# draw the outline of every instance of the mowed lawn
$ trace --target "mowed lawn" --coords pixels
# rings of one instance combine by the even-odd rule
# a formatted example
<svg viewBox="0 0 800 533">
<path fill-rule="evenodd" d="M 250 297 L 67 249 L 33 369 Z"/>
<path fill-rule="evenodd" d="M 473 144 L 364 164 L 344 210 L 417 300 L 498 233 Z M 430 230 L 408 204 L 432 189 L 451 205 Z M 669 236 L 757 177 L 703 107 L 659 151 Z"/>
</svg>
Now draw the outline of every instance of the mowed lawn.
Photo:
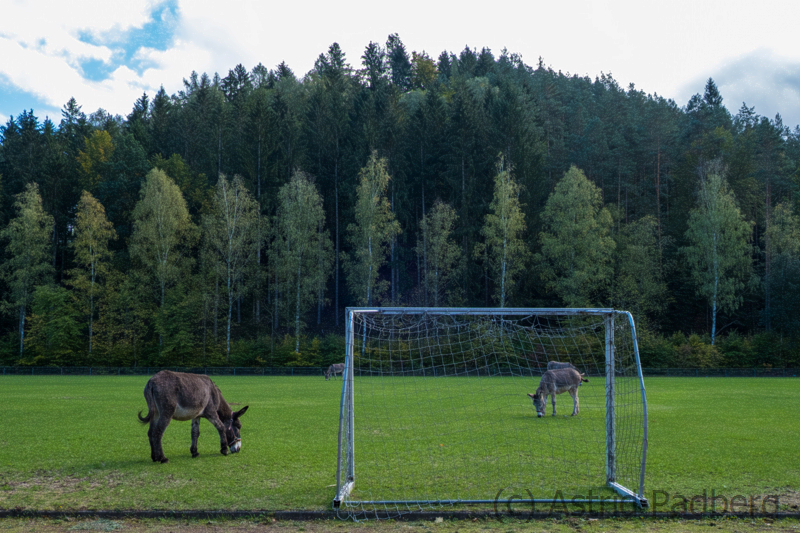
<svg viewBox="0 0 800 533">
<path fill-rule="evenodd" d="M 329 509 L 334 495 L 341 382 L 315 377 L 217 377 L 213 378 L 233 407 L 251 406 L 242 420 L 242 453 L 220 456 L 218 432 L 206 421 L 201 421 L 200 458 L 190 458 L 190 423 L 172 421 L 164 437 L 164 452 L 171 461 L 164 465 L 151 463 L 146 426 L 139 423 L 135 413 L 147 407 L 141 393 L 148 378 L 103 376 L 4 376 L 0 378 L 0 508 L 53 509 L 218 509 L 241 510 Z M 363 386 L 356 397 L 356 417 L 382 405 L 396 409 L 398 414 L 357 429 L 356 460 L 357 492 L 371 477 L 376 488 L 389 488 L 389 493 L 406 494 L 415 483 L 446 486 L 454 477 L 497 476 L 487 481 L 499 490 L 511 483 L 517 488 L 525 484 L 519 472 L 550 458 L 537 452 L 556 439 L 555 424 L 568 427 L 564 452 L 583 463 L 581 443 L 570 442 L 585 434 L 594 442 L 603 437 L 602 382 L 595 380 L 581 388 L 581 414 L 577 419 L 569 417 L 573 403 L 567 394 L 559 396 L 559 418 L 538 419 L 523 394 L 534 391 L 537 379 L 519 382 L 503 378 L 425 378 L 409 382 L 403 389 Z M 768 494 L 796 495 L 800 482 L 800 380 L 790 378 L 646 378 L 650 425 L 646 486 L 647 497 L 662 503 L 668 494 L 667 511 L 679 495 L 689 497 L 701 493 L 763 497 Z M 493 408 L 497 394 L 522 398 L 510 412 Z M 390 462 L 378 473 L 369 472 L 369 461 L 380 467 L 380 452 L 412 459 Z M 407 445 L 385 439 L 385 432 L 412 427 Z M 530 443 L 528 455 L 510 449 L 508 442 Z M 455 462 L 458 474 L 448 474 L 443 466 Z M 485 395 L 486 401 L 475 401 L 469 394 Z M 474 415 L 485 423 L 466 423 Z M 504 419 L 513 420 L 513 434 Z M 494 447 L 497 459 L 485 452 Z M 364 403 L 371 393 L 373 404 Z"/>
</svg>

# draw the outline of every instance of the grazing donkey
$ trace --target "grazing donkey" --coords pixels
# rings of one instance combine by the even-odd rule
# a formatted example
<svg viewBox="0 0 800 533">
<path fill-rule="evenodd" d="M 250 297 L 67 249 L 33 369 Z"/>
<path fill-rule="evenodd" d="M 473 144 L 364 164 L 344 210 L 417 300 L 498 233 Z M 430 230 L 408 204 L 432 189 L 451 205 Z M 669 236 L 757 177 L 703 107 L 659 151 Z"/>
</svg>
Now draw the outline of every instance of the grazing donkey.
<svg viewBox="0 0 800 533">
<path fill-rule="evenodd" d="M 192 457 L 198 457 L 197 442 L 199 435 L 199 418 L 206 418 L 219 431 L 221 446 L 221 454 L 228 455 L 228 447 L 233 454 L 241 450 L 241 440 L 240 435 L 241 423 L 239 419 L 247 410 L 249 406 L 233 412 L 218 388 L 207 376 L 162 370 L 150 378 L 144 389 L 144 394 L 148 408 L 147 416 L 142 417 L 140 410 L 138 417 L 141 422 L 150 424 L 148 434 L 151 450 L 151 459 L 155 462 L 167 463 L 168 459 L 164 455 L 162 447 L 162 437 L 167 427 L 172 419 L 182 421 L 191 420 L 191 451 Z"/>
<path fill-rule="evenodd" d="M 547 370 L 551 370 L 568 368 L 577 369 L 575 366 L 568 362 L 549 361 L 547 365 Z"/>
<path fill-rule="evenodd" d="M 343 376 L 344 367 L 345 367 L 344 363 L 340 363 L 338 364 L 331 364 L 325 373 L 325 380 L 329 380 L 332 374 L 335 377 L 337 373 Z"/>
<path fill-rule="evenodd" d="M 537 412 L 537 417 L 544 417 L 547 400 L 547 396 L 551 395 L 553 410 L 553 416 L 556 416 L 556 395 L 565 392 L 569 392 L 573 399 L 574 406 L 572 416 L 578 415 L 579 410 L 578 387 L 584 382 L 590 381 L 573 368 L 556 369 L 547 370 L 542 376 L 539 386 L 534 394 L 527 393 L 532 400 Z"/>
</svg>

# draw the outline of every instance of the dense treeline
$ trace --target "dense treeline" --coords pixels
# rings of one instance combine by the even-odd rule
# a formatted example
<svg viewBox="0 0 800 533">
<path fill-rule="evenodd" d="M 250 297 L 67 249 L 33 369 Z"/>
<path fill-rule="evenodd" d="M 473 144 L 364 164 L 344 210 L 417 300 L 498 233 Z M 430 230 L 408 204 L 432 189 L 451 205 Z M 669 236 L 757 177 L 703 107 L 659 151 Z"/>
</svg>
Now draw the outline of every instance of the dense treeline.
<svg viewBox="0 0 800 533">
<path fill-rule="evenodd" d="M 301 79 L 283 62 L 274 69 L 235 67 L 224 76 L 191 73 L 177 94 L 141 95 L 126 118 L 99 110 L 87 115 L 73 98 L 64 106 L 59 124 L 26 110 L 0 128 L 0 237 L 3 241 L 0 361 L 5 364 L 327 364 L 341 359 L 343 308 L 349 305 L 526 306 L 607 306 L 632 310 L 644 331 L 643 346 L 652 364 L 798 365 L 798 303 L 800 299 L 800 228 L 795 191 L 800 181 L 800 133 L 743 105 L 731 116 L 712 80 L 683 107 L 663 97 L 620 87 L 610 74 L 592 80 L 524 63 L 514 54 L 465 49 L 459 53 L 409 53 L 396 33 L 384 45 L 369 43 L 360 59 L 350 62 L 335 42 Z"/>
</svg>

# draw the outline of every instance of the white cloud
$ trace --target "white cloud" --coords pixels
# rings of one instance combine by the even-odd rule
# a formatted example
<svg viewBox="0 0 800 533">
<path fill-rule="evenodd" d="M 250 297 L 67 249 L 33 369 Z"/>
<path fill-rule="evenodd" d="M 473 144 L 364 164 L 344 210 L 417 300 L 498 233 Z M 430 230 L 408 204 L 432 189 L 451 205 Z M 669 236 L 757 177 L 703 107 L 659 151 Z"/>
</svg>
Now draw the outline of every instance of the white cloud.
<svg viewBox="0 0 800 533">
<path fill-rule="evenodd" d="M 800 123 L 800 59 L 783 56 L 775 51 L 767 49 L 760 49 L 715 67 L 702 78 L 695 79 L 692 83 L 695 93 L 702 93 L 706 81 L 710 76 L 714 79 L 723 98 L 723 102 L 732 114 L 736 114 L 744 102 L 749 107 L 754 107 L 757 114 L 773 119 L 778 112 L 782 115 L 783 123 L 792 129 Z"/>
<path fill-rule="evenodd" d="M 80 58 L 92 58 L 107 60 L 111 53 L 108 47 L 86 43 L 80 40 L 82 34 L 90 35 L 101 42 L 105 40 L 113 40 L 114 36 L 134 28 L 140 27 L 150 19 L 150 13 L 155 3 L 149 0 L 129 0 L 114 3 L 98 0 L 86 0 L 75 3 L 57 1 L 44 3 L 31 1 L 11 2 L 3 6 L 4 20 L 13 22 L 3 28 L 2 37 L 28 48 L 34 49 L 44 56 L 61 57 L 71 63 Z M 24 23 L 31 20 L 36 20 L 35 24 Z"/>
<path fill-rule="evenodd" d="M 118 35 L 142 26 L 150 20 L 152 8 L 157 3 L 147 0 L 127 0 L 110 6 L 107 1 L 92 0 L 77 3 L 61 2 L 49 2 L 44 8 L 41 2 L 16 2 L 4 3 L 3 10 L 4 20 L 11 21 L 0 34 L 0 57 L 9 58 L 0 65 L 0 73 L 17 89 L 34 95 L 51 106 L 59 109 L 73 95 L 85 109 L 103 107 L 117 111 L 123 100 L 127 99 L 129 107 L 141 92 L 142 84 L 128 67 L 119 68 L 106 80 L 98 82 L 85 79 L 80 67 L 81 62 L 91 59 L 106 62 L 111 61 L 113 50 L 101 43 L 114 41 Z M 81 41 L 82 35 L 89 35 L 96 44 Z M 23 23 L 36 19 L 36 24 Z"/>
</svg>

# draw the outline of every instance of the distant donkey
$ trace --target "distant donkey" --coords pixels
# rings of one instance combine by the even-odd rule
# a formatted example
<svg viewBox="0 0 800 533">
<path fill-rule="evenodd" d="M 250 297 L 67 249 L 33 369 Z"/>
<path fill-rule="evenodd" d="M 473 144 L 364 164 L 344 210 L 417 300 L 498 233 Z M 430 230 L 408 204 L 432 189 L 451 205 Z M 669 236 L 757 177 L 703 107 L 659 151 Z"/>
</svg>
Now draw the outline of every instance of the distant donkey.
<svg viewBox="0 0 800 533">
<path fill-rule="evenodd" d="M 336 374 L 342 375 L 343 377 L 343 373 L 345 366 L 343 362 L 338 364 L 331 364 L 325 373 L 325 380 L 329 380 L 332 374 L 335 378 Z"/>
<path fill-rule="evenodd" d="M 556 416 L 556 395 L 565 392 L 569 392 L 573 399 L 573 409 L 572 416 L 578 415 L 579 410 L 578 387 L 584 382 L 589 382 L 583 375 L 573 368 L 563 368 L 557 369 L 547 370 L 542 376 L 539 386 L 534 394 L 527 393 L 532 400 L 537 412 L 537 417 L 541 417 L 545 415 L 545 411 L 547 400 L 547 395 L 551 396 L 553 409 L 553 416 Z"/>
<path fill-rule="evenodd" d="M 547 365 L 547 370 L 553 370 L 558 369 L 571 368 L 577 370 L 575 366 L 568 362 L 549 361 Z"/>
<path fill-rule="evenodd" d="M 199 434 L 199 418 L 205 418 L 219 431 L 222 455 L 228 455 L 228 448 L 233 453 L 239 452 L 241 448 L 240 430 L 241 426 L 240 417 L 248 410 L 248 405 L 234 413 L 216 385 L 205 375 L 182 373 L 163 370 L 151 377 L 144 389 L 144 394 L 148 408 L 147 416 L 142 417 L 140 410 L 138 417 L 141 422 L 150 424 L 148 434 L 151 450 L 151 459 L 155 462 L 167 463 L 168 459 L 164 455 L 162 447 L 162 437 L 171 420 L 186 421 L 191 419 L 191 453 L 193 458 L 198 456 L 197 445 Z"/>
</svg>

